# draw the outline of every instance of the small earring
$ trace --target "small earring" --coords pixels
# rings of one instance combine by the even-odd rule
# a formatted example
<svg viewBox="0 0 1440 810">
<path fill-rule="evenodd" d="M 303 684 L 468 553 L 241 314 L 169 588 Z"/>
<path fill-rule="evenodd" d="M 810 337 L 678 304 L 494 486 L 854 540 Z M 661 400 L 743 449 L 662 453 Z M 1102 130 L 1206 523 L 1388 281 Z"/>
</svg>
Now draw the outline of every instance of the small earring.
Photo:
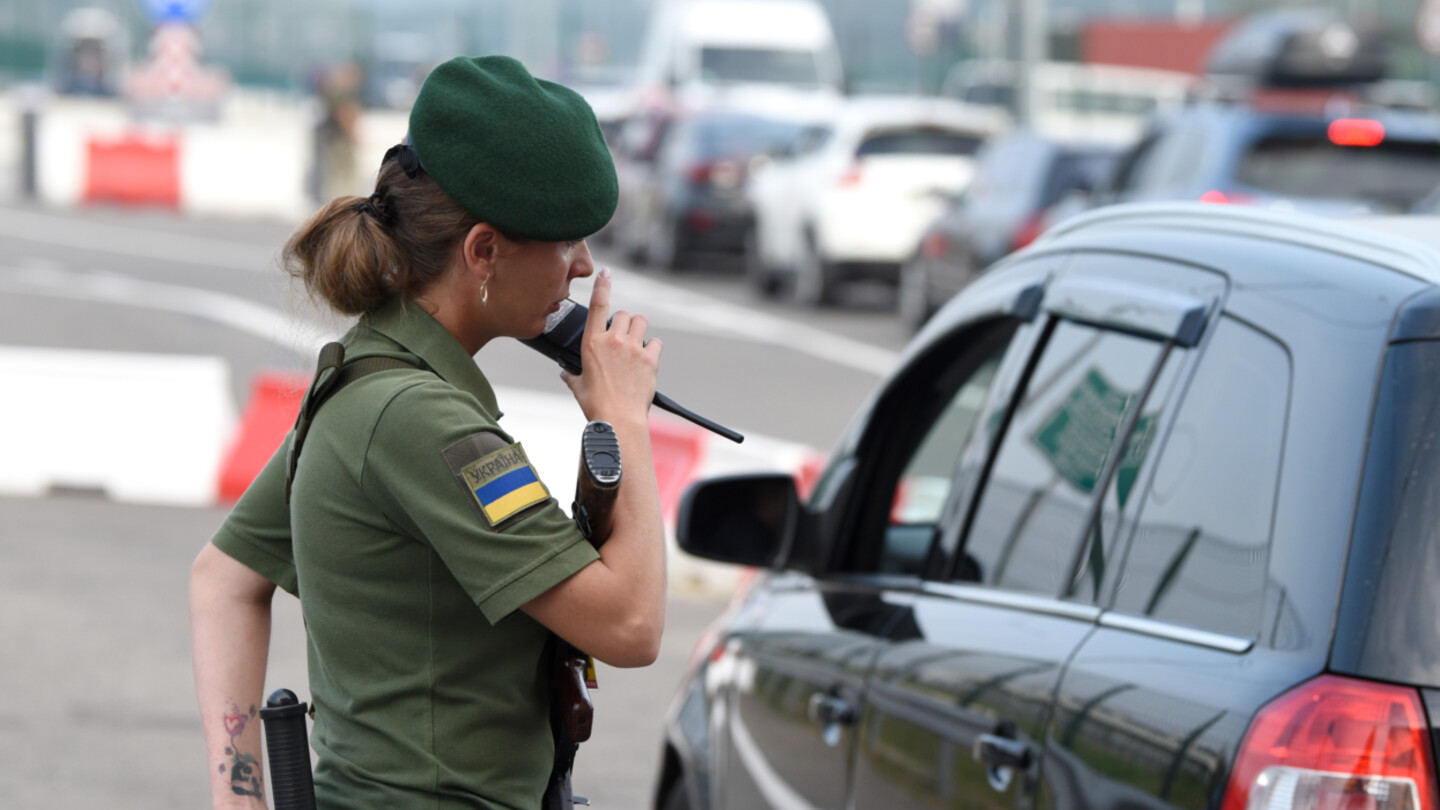
<svg viewBox="0 0 1440 810">
<path fill-rule="evenodd" d="M 482 307 L 486 307 L 488 300 L 488 276 L 482 283 L 482 294 L 481 299 Z"/>
</svg>

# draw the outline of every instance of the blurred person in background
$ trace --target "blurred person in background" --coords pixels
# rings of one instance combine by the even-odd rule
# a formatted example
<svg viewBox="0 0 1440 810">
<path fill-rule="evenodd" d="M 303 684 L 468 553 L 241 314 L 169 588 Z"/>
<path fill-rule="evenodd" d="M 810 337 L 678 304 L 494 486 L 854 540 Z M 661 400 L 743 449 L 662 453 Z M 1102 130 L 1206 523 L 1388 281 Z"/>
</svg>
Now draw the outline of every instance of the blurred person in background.
<svg viewBox="0 0 1440 810">
<path fill-rule="evenodd" d="M 544 650 L 553 633 L 615 667 L 646 666 L 656 658 L 664 620 L 664 540 L 647 423 L 662 346 L 645 338 L 646 318 L 609 310 L 609 269 L 596 279 L 583 344 L 584 374 L 563 376 L 587 418 L 611 422 L 627 465 L 607 543 L 597 552 L 541 484 L 519 443 L 501 428 L 497 397 L 471 355 L 497 337 L 535 338 L 569 294 L 570 282 L 595 271 L 584 239 L 610 219 L 617 201 L 614 168 L 594 116 L 579 94 L 534 77 L 509 57 L 459 58 L 440 65 L 426 80 L 411 112 L 408 139 L 385 155 L 372 196 L 335 198 L 291 237 L 284 254 L 288 270 L 336 311 L 360 318 L 344 339 L 346 358 L 398 357 L 397 367 L 354 380 L 317 413 L 290 478 L 287 471 L 292 432 L 194 563 L 190 582 L 193 654 L 214 807 L 265 808 L 257 711 L 264 682 L 272 597 L 277 586 L 300 597 L 307 636 L 318 808 L 539 808 L 554 762 Z"/>
<path fill-rule="evenodd" d="M 362 187 L 358 168 L 357 153 L 361 112 L 362 70 L 353 61 L 337 64 L 322 74 L 321 96 L 323 101 L 324 116 L 319 127 L 322 200 L 358 193 Z"/>
</svg>

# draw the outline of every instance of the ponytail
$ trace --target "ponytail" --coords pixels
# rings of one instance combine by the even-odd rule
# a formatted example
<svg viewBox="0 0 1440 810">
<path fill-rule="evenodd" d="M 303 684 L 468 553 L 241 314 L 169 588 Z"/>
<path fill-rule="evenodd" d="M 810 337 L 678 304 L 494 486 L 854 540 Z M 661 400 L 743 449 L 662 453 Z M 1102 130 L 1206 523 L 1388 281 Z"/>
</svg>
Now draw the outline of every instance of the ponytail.
<svg viewBox="0 0 1440 810">
<path fill-rule="evenodd" d="M 373 309 L 393 294 L 413 298 L 441 276 L 448 267 L 457 245 L 479 220 L 462 209 L 422 171 L 409 178 L 396 161 L 386 160 L 382 165 L 372 197 L 339 197 L 324 206 L 293 234 L 282 249 L 282 262 L 288 274 L 303 282 L 309 293 L 344 315 L 358 315 Z"/>
</svg>

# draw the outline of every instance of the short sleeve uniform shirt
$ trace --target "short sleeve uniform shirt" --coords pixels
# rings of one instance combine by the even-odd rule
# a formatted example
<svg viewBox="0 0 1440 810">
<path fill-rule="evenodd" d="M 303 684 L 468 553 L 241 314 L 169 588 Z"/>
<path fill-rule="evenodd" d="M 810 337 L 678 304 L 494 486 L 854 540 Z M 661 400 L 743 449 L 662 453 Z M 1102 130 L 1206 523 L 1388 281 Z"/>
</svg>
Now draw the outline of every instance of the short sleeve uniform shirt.
<svg viewBox="0 0 1440 810">
<path fill-rule="evenodd" d="M 445 329 L 418 306 L 396 298 L 363 317 L 345 339 L 347 360 L 376 355 L 406 358 L 424 370 L 393 370 L 361 377 L 322 406 L 303 445 L 288 509 L 284 497 L 286 439 L 213 539 L 214 545 L 300 598 L 307 629 L 310 690 L 316 713 L 311 742 L 317 752 L 316 791 L 320 808 L 538 808 L 553 757 L 542 649 L 548 632 L 518 608 L 598 558 L 597 554 L 535 476 L 521 446 L 501 429 L 495 395 L 473 360 Z"/>
</svg>

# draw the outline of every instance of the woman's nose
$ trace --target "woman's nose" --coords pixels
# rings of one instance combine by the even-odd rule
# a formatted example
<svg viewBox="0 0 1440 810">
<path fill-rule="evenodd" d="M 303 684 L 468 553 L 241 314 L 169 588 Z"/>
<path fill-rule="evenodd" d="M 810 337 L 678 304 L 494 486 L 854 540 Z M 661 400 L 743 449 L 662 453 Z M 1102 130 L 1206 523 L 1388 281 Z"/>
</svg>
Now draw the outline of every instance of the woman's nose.
<svg viewBox="0 0 1440 810">
<path fill-rule="evenodd" d="M 571 276 L 581 278 L 591 276 L 595 270 L 593 260 L 588 247 L 588 243 L 582 240 L 572 257 L 571 270 Z"/>
</svg>

